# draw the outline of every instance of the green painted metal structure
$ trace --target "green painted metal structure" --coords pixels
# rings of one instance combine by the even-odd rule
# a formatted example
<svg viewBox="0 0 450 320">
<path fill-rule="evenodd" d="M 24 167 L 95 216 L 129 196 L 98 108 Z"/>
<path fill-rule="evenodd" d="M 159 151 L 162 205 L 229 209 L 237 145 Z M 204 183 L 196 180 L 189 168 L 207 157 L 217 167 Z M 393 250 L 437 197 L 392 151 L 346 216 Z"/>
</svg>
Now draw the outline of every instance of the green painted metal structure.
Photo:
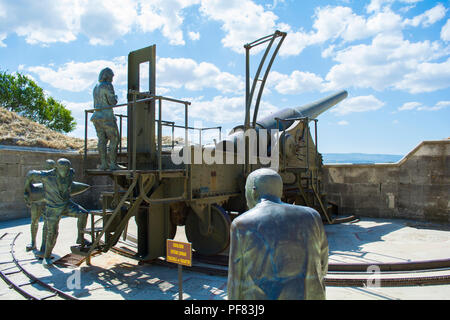
<svg viewBox="0 0 450 320">
<path fill-rule="evenodd" d="M 322 160 L 317 148 L 317 116 L 345 98 L 348 94 L 343 91 L 309 105 L 305 108 L 299 107 L 281 111 L 257 122 L 257 115 L 264 85 L 275 57 L 286 35 L 278 31 L 273 34 L 246 45 L 246 63 L 247 90 L 245 104 L 246 115 L 242 125 L 238 126 L 222 139 L 221 127 L 209 128 L 195 128 L 189 126 L 189 113 L 190 102 L 156 95 L 156 45 L 131 52 L 128 57 L 128 102 L 110 108 L 127 106 L 127 153 L 121 155 L 126 158 L 127 170 L 105 171 L 85 168 L 86 175 L 108 175 L 113 182 L 113 192 L 105 192 L 102 197 L 103 209 L 91 214 L 101 216 L 104 226 L 99 229 L 91 228 L 93 244 L 86 254 L 88 263 L 94 251 L 107 251 L 118 242 L 121 235 L 126 233 L 129 219 L 135 216 L 137 227 L 137 257 L 142 260 L 150 260 L 165 256 L 166 240 L 174 237 L 177 226 L 185 226 L 186 235 L 195 250 L 202 254 L 217 254 L 227 249 L 229 244 L 229 229 L 232 218 L 247 210 L 244 192 L 246 176 L 255 169 L 266 166 L 261 162 L 251 163 L 247 155 L 242 162 L 238 152 L 228 152 L 224 146 L 228 143 L 235 145 L 245 138 L 245 129 L 279 129 L 273 144 L 268 146 L 271 150 L 279 149 L 279 172 L 284 180 L 285 201 L 316 207 L 328 222 L 332 223 L 326 201 L 321 193 L 320 174 Z M 256 84 L 250 85 L 249 49 L 264 43 L 269 43 L 259 65 L 255 79 L 265 70 L 257 95 L 252 122 L 250 112 Z M 219 140 L 210 145 L 195 144 L 189 142 L 188 130 L 199 130 L 219 129 Z M 184 107 L 184 125 L 177 125 L 162 118 L 164 106 L 169 104 Z M 148 91 L 140 91 L 141 67 L 142 62 L 148 65 Z M 231 164 L 209 163 L 202 155 L 206 152 L 223 159 L 232 159 Z M 184 128 L 184 145 L 175 145 L 173 141 L 174 128 Z M 163 145 L 163 128 L 167 126 L 172 128 L 172 145 Z M 192 160 L 174 164 L 174 153 L 186 160 L 189 154 Z M 314 136 L 310 131 L 310 121 L 314 123 Z M 86 119 L 93 110 L 86 110 Z M 263 68 L 267 57 L 270 57 L 268 64 Z M 249 148 L 247 143 L 245 154 L 249 155 Z M 85 159 L 89 155 L 85 147 Z"/>
</svg>

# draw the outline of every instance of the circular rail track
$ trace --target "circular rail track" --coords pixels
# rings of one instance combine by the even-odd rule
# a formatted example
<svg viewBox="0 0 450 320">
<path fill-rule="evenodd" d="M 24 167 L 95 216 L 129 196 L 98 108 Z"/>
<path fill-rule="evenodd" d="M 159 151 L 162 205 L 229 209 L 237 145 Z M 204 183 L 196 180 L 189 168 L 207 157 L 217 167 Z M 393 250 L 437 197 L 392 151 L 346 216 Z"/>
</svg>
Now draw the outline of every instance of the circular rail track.
<svg viewBox="0 0 450 320">
<path fill-rule="evenodd" d="M 5 233 L 0 236 L 0 277 L 7 283 L 9 287 L 17 292 L 27 299 L 32 300 L 45 300 L 49 299 L 56 300 L 77 300 L 76 298 L 59 290 L 37 278 L 27 271 L 25 269 L 21 264 L 21 262 L 37 260 L 36 258 L 18 260 L 16 257 L 15 252 L 15 242 L 22 233 Z"/>
<path fill-rule="evenodd" d="M 392 263 L 366 264 L 362 263 L 356 264 L 329 264 L 325 282 L 325 286 L 354 287 L 365 287 L 370 286 L 391 287 L 406 286 L 429 285 L 450 284 L 450 259 Z M 228 276 L 228 256 L 224 255 L 219 255 L 211 256 L 198 254 L 194 251 L 193 256 L 193 266 L 184 268 L 193 272 L 205 273 L 211 275 L 224 276 Z M 112 250 L 116 253 L 132 258 L 136 258 L 133 251 L 128 247 L 124 246 L 120 247 L 115 246 Z M 163 259 L 155 259 L 155 260 L 144 262 L 168 267 L 175 268 L 175 264 L 167 262 Z"/>
<path fill-rule="evenodd" d="M 328 273 L 325 279 L 325 285 L 330 286 L 361 287 L 373 286 L 386 287 L 448 284 L 450 284 L 450 259 L 436 260 L 412 262 L 372 264 L 329 264 Z M 63 292 L 40 280 L 25 270 L 21 262 L 36 260 L 36 258 L 20 260 L 16 258 L 14 248 L 16 240 L 22 233 L 4 233 L 0 238 L 0 277 L 13 289 L 26 298 L 32 300 L 58 299 L 71 300 L 76 300 L 76 298 Z M 193 253 L 193 266 L 184 268 L 193 272 L 227 277 L 228 273 L 228 256 L 224 255 L 207 256 Z M 112 248 L 113 252 L 131 258 L 137 259 L 134 251 L 122 240 L 116 246 Z M 142 262 L 173 268 L 178 267 L 174 264 L 166 262 L 163 258 L 150 261 Z M 27 281 L 22 280 L 25 275 Z"/>
</svg>

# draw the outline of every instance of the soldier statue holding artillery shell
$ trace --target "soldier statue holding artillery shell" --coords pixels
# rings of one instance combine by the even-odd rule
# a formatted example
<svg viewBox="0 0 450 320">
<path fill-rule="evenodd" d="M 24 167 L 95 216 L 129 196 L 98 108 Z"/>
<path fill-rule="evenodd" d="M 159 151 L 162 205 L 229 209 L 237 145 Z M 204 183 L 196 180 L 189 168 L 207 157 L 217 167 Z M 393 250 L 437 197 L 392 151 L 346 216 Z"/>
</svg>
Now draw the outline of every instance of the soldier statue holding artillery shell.
<svg viewBox="0 0 450 320">
<path fill-rule="evenodd" d="M 59 222 L 62 216 L 68 216 L 77 218 L 78 236 L 76 243 L 83 246 L 87 244 L 84 239 L 84 233 L 87 223 L 88 211 L 71 200 L 71 196 L 85 191 L 89 186 L 85 184 L 73 181 L 74 171 L 71 167 L 71 163 L 68 159 L 62 158 L 57 161 L 55 168 L 41 171 L 33 170 L 29 171 L 26 177 L 25 184 L 25 199 L 27 203 L 44 199 L 45 205 L 44 223 L 46 232 L 44 250 L 44 259 L 43 264 L 47 267 L 52 264 L 51 258 L 51 254 L 57 239 L 59 226 Z"/>
</svg>

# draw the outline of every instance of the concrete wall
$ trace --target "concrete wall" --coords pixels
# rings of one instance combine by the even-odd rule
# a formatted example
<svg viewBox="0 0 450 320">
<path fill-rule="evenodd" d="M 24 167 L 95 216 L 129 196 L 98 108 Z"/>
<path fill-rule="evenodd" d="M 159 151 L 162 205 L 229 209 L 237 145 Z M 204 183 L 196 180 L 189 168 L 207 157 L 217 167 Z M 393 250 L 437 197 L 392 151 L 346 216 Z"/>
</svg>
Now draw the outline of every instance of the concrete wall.
<svg viewBox="0 0 450 320">
<path fill-rule="evenodd" d="M 339 207 L 342 214 L 353 214 L 361 216 L 396 218 L 408 218 L 431 221 L 450 222 L 450 139 L 439 141 L 425 141 L 420 144 L 400 161 L 394 164 L 352 165 L 348 164 L 324 165 L 324 188 L 329 200 L 336 203 Z M 96 209 L 100 208 L 99 197 L 101 192 L 105 190 L 111 191 L 112 182 L 108 177 L 88 176 L 83 175 L 83 155 L 74 153 L 55 153 L 36 151 L 26 151 L 15 148 L 7 149 L 1 148 L 0 153 L 0 220 L 5 220 L 29 216 L 29 211 L 23 200 L 24 179 L 26 174 L 29 170 L 42 168 L 45 160 L 50 158 L 56 160 L 62 157 L 69 158 L 76 172 L 75 180 L 89 184 L 93 187 L 84 193 L 75 197 L 75 201 L 88 209 Z M 95 168 L 98 162 L 98 155 L 90 155 L 87 165 L 88 168 Z"/>
<path fill-rule="evenodd" d="M 425 141 L 421 143 L 400 161 L 394 164 L 333 164 L 324 166 L 324 188 L 329 201 L 335 202 L 339 206 L 340 214 L 352 214 L 360 216 L 395 218 L 405 218 L 450 223 L 450 139 L 435 141 Z"/>
<path fill-rule="evenodd" d="M 42 151 L 28 151 L 17 148 L 2 148 L 0 151 L 0 220 L 6 220 L 25 217 L 29 217 L 29 210 L 26 206 L 23 197 L 25 176 L 29 170 L 38 170 L 42 169 L 47 159 L 51 159 L 56 160 L 60 158 L 66 158 L 70 160 L 75 171 L 75 181 L 83 182 L 92 186 L 89 190 L 80 195 L 74 196 L 73 200 L 87 209 L 99 209 L 101 206 L 99 200 L 100 193 L 105 190 L 111 190 L 112 182 L 109 177 L 90 177 L 83 174 L 83 155 L 75 153 L 44 152 Z M 95 168 L 98 161 L 98 155 L 89 156 L 87 164 L 87 168 Z"/>
</svg>

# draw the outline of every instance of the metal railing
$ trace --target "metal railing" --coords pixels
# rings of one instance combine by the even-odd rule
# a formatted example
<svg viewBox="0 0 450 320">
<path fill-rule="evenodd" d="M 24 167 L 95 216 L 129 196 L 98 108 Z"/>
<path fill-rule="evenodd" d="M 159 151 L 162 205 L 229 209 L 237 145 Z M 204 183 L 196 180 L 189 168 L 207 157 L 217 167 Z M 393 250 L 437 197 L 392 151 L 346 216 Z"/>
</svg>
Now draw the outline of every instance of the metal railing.
<svg viewBox="0 0 450 320">
<path fill-rule="evenodd" d="M 138 103 L 154 101 L 158 101 L 158 119 L 155 120 L 158 130 L 158 143 L 157 154 L 158 170 L 160 174 L 162 170 L 162 150 L 163 146 L 162 141 L 162 127 L 164 126 L 171 127 L 172 131 L 171 133 L 172 149 L 175 147 L 175 128 L 185 129 L 185 145 L 189 144 L 188 130 L 195 130 L 199 131 L 199 144 L 202 145 L 202 139 L 203 131 L 216 129 L 219 130 L 219 140 L 221 139 L 222 131 L 222 127 L 220 126 L 215 127 L 199 128 L 188 126 L 188 107 L 191 103 L 189 102 L 161 96 L 152 95 L 146 92 L 129 91 L 130 95 L 134 95 L 132 101 L 125 103 L 98 108 L 90 109 L 85 110 L 85 132 L 84 155 L 85 169 L 87 158 L 88 148 L 87 144 L 88 140 L 88 114 L 97 111 L 108 110 L 128 106 L 133 106 L 133 115 L 135 111 L 134 105 Z M 174 121 L 170 121 L 162 120 L 162 101 L 167 101 L 182 104 L 185 106 L 185 125 L 176 125 Z M 133 125 L 133 142 L 131 154 L 132 154 L 132 170 L 136 172 L 136 141 L 137 129 L 135 123 Z M 122 150 L 122 139 L 123 117 L 128 119 L 128 115 L 114 114 L 114 115 L 119 117 L 119 154 Z M 148 97 L 141 99 L 136 99 L 136 95 L 144 95 Z M 136 117 L 132 116 L 134 120 L 135 122 Z M 127 143 L 127 152 L 129 147 Z"/>
</svg>

